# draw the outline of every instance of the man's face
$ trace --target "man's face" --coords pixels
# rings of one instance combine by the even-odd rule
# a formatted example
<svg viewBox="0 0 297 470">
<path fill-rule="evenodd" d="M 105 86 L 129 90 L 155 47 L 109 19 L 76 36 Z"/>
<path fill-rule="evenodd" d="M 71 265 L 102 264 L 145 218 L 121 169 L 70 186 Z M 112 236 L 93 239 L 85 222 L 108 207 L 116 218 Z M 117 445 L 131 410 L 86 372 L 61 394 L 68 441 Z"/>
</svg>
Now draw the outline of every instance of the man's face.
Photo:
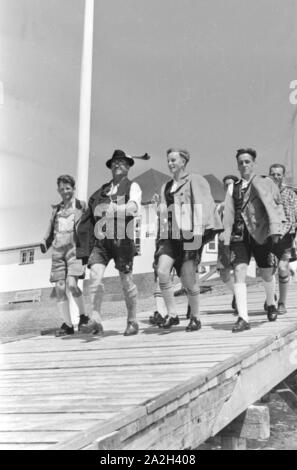
<svg viewBox="0 0 297 470">
<path fill-rule="evenodd" d="M 253 175 L 255 168 L 255 162 L 250 154 L 246 153 L 240 155 L 237 160 L 238 169 L 240 173 L 242 178 L 247 179 L 248 179 Z"/>
<path fill-rule="evenodd" d="M 279 167 L 274 167 L 270 169 L 270 173 L 269 174 L 270 176 L 279 187 L 282 185 L 284 178 L 283 168 Z"/>
<path fill-rule="evenodd" d="M 121 177 L 127 176 L 130 167 L 126 160 L 121 158 L 114 160 L 111 164 L 111 169 L 113 177 L 118 177 L 116 178 L 123 176 Z"/>
<path fill-rule="evenodd" d="M 60 182 L 57 190 L 61 197 L 64 202 L 66 202 L 71 201 L 71 200 L 73 197 L 75 192 L 75 188 L 72 187 L 71 184 L 67 183 Z"/>
</svg>

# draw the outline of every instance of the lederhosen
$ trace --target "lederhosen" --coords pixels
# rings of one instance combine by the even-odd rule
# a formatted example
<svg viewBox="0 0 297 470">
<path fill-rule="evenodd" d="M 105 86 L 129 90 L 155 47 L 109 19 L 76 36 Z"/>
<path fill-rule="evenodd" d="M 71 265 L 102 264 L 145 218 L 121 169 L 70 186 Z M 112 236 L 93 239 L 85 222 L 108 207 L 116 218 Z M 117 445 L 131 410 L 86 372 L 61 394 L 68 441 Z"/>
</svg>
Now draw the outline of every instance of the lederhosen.
<svg viewBox="0 0 297 470">
<path fill-rule="evenodd" d="M 174 217 L 173 211 L 169 210 L 168 213 L 168 239 L 160 239 L 156 241 L 156 249 L 154 257 L 154 265 L 156 265 L 160 256 L 164 254 L 174 259 L 174 267 L 178 276 L 180 277 L 182 264 L 186 261 L 193 260 L 196 266 L 197 267 L 201 260 L 201 256 L 203 247 L 199 248 L 199 250 L 184 250 L 184 241 L 182 236 L 182 232 L 178 227 Z M 174 194 L 171 190 L 174 181 L 172 180 L 167 182 L 164 191 L 165 199 L 167 207 L 173 207 L 174 203 Z M 176 236 L 179 232 L 179 238 Z M 187 242 L 191 242 L 191 240 L 187 240 Z"/>
<path fill-rule="evenodd" d="M 251 180 L 246 188 L 242 189 L 242 180 L 235 183 L 233 187 L 234 217 L 234 223 L 232 229 L 230 244 L 231 256 L 231 264 L 235 265 L 243 263 L 245 264 L 249 264 L 252 255 L 253 255 L 257 264 L 260 268 L 276 268 L 276 261 L 275 257 L 271 251 L 271 242 L 268 241 L 262 245 L 259 245 L 250 234 L 247 228 L 242 215 L 243 201 L 245 195 L 248 190 L 250 192 L 252 180 Z"/>
<path fill-rule="evenodd" d="M 119 185 L 117 193 L 113 195 L 109 195 L 112 185 L 112 181 L 104 185 L 90 198 L 89 205 L 93 215 L 94 232 L 96 238 L 96 224 L 99 223 L 100 229 L 105 236 L 104 239 L 95 238 L 94 245 L 88 261 L 89 266 L 99 262 L 107 265 L 109 260 L 113 258 L 117 269 L 122 272 L 132 272 L 133 258 L 137 253 L 134 240 L 134 216 L 126 216 L 122 224 L 116 217 L 112 218 L 106 218 L 106 211 L 111 201 L 119 205 L 127 204 L 130 198 L 130 190 L 132 182 L 128 178 L 124 178 Z"/>
</svg>

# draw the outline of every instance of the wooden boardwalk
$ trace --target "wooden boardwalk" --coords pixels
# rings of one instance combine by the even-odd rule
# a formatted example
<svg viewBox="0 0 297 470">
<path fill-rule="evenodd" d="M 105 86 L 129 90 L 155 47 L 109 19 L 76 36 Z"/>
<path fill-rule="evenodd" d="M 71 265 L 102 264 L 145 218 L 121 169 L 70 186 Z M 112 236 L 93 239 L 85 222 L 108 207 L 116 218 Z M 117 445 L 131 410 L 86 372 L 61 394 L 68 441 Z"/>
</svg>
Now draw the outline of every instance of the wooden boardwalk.
<svg viewBox="0 0 297 470">
<path fill-rule="evenodd" d="M 105 336 L 101 338 L 84 335 L 62 338 L 41 336 L 17 340 L 0 345 L 0 449 L 175 449 L 194 448 L 222 429 L 239 414 L 297 368 L 297 284 L 290 284 L 288 313 L 272 323 L 268 322 L 263 310 L 264 292 L 262 286 L 251 288 L 248 296 L 252 330 L 233 335 L 231 329 L 235 319 L 230 310 L 231 295 L 201 296 L 203 329 L 198 332 L 186 333 L 185 305 L 180 306 L 181 324 L 168 332 L 148 325 L 148 312 L 139 314 L 140 334 L 127 338 L 122 335 L 125 325 L 125 318 L 119 318 L 105 322 Z"/>
</svg>

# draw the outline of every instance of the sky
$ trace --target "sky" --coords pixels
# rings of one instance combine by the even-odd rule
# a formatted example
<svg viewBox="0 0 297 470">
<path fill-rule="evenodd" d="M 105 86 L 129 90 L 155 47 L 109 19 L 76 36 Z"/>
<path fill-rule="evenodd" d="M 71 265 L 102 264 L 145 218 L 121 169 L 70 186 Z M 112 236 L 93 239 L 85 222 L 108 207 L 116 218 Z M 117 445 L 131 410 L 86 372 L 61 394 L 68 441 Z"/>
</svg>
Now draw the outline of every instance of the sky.
<svg viewBox="0 0 297 470">
<path fill-rule="evenodd" d="M 258 151 L 258 172 L 265 174 L 271 162 L 285 162 L 292 131 L 291 120 L 296 106 L 289 103 L 290 81 L 297 79 L 297 1 L 290 0 L 95 0 L 91 138 L 89 177 L 89 195 L 111 177 L 104 163 L 117 148 L 137 155 L 147 152 L 153 157 L 147 162 L 137 162 L 129 174 L 132 178 L 151 168 L 167 173 L 166 148 L 177 146 L 188 149 L 192 155 L 188 169 L 203 174 L 211 173 L 221 178 L 227 173 L 236 173 L 235 153 L 237 148 L 251 146 Z M 39 242 L 45 231 L 51 211 L 51 203 L 59 202 L 55 180 L 60 173 L 76 174 L 78 147 L 79 99 L 84 7 L 84 0 L 0 0 L 0 80 L 4 91 L 0 109 L 0 214 L 1 218 L 0 247 Z"/>
</svg>

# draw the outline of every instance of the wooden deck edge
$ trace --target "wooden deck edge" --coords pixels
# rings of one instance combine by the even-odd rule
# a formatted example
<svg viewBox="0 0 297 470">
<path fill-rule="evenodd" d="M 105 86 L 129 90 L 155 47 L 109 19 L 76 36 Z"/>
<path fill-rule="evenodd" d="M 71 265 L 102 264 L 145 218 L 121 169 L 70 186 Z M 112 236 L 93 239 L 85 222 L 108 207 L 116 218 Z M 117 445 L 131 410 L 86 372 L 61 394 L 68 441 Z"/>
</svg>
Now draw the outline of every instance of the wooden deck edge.
<svg viewBox="0 0 297 470">
<path fill-rule="evenodd" d="M 206 374 L 202 373 L 190 379 L 168 391 L 162 393 L 155 398 L 147 401 L 138 406 L 131 408 L 125 412 L 119 414 L 102 425 L 97 424 L 84 431 L 77 432 L 77 435 L 68 440 L 49 447 L 48 450 L 72 450 L 85 448 L 101 437 L 114 432 L 119 432 L 128 426 L 132 429 L 134 422 L 135 432 L 140 431 L 145 428 L 145 424 L 151 426 L 154 420 L 152 420 L 153 414 L 163 407 L 166 407 L 168 413 L 173 412 L 177 408 L 176 404 L 170 408 L 170 403 L 175 402 L 180 406 L 190 401 L 191 395 L 196 397 L 208 390 L 215 387 L 219 384 L 232 379 L 236 381 L 236 377 L 242 369 L 249 367 L 273 352 L 273 350 L 282 348 L 291 340 L 286 341 L 287 336 L 297 338 L 297 322 L 283 330 L 266 338 L 255 345 L 250 346 L 248 349 L 237 356 L 233 356 L 229 359 L 214 367 Z M 143 426 L 138 426 L 141 420 Z M 263 353 L 258 356 L 259 351 Z"/>
<path fill-rule="evenodd" d="M 39 334 L 26 334 L 22 335 L 14 337 L 0 338 L 0 344 L 5 344 L 13 342 L 21 341 L 22 340 L 34 338 L 39 336 Z"/>
</svg>

